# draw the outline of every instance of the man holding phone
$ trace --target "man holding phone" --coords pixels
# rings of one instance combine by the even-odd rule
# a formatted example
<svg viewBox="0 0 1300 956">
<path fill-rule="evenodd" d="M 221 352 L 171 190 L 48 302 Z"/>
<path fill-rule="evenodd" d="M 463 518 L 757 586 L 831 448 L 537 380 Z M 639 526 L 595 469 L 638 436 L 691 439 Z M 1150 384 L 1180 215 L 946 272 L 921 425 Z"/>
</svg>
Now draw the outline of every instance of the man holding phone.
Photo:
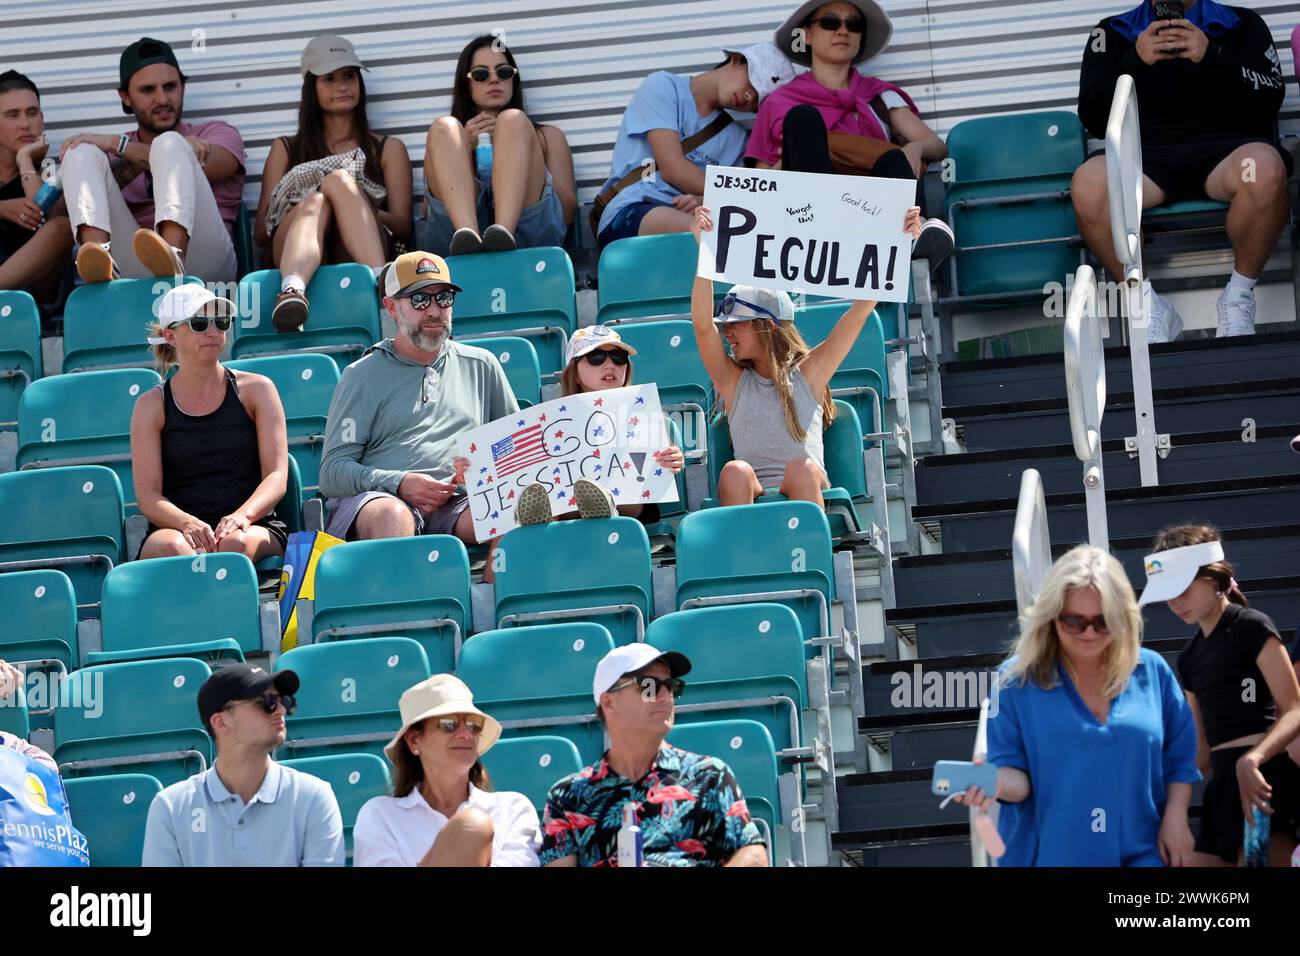
<svg viewBox="0 0 1300 956">
<path fill-rule="evenodd" d="M 1102 20 L 1089 36 L 1082 63 L 1078 113 L 1089 134 L 1103 140 L 1117 80 L 1124 73 L 1134 78 L 1141 127 L 1144 207 L 1206 198 L 1228 203 L 1227 232 L 1234 251 L 1234 271 L 1217 304 L 1217 336 L 1254 334 L 1255 285 L 1286 224 L 1288 212 L 1287 181 L 1294 164 L 1277 139 L 1277 118 L 1285 94 L 1282 71 L 1269 27 L 1255 11 L 1207 0 L 1144 0 L 1134 10 Z M 1080 229 L 1090 250 L 1116 279 L 1122 276 L 1111 238 L 1104 153 L 1093 155 L 1076 172 L 1070 189 Z M 1170 303 L 1143 281 L 1149 342 L 1173 341 L 1184 322 Z"/>
</svg>

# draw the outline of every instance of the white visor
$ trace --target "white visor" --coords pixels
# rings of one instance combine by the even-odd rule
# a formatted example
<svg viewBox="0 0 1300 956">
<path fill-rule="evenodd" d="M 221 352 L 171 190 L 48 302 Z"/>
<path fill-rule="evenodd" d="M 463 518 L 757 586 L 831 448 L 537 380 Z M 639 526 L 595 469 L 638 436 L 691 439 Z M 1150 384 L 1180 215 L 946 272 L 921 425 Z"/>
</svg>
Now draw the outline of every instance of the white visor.
<svg viewBox="0 0 1300 956">
<path fill-rule="evenodd" d="M 1138 602 L 1139 606 L 1172 600 L 1182 594 L 1192 583 L 1201 567 L 1224 560 L 1222 541 L 1212 541 L 1148 554 L 1144 559 L 1147 584 Z"/>
</svg>

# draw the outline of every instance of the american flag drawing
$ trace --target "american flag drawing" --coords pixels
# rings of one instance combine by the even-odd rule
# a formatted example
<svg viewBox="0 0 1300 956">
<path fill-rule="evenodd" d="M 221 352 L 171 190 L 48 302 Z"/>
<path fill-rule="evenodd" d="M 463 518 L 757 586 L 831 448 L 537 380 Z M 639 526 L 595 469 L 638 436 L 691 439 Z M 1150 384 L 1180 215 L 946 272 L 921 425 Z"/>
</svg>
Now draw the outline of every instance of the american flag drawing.
<svg viewBox="0 0 1300 956">
<path fill-rule="evenodd" d="M 491 445 L 492 458 L 499 479 L 533 465 L 544 462 L 548 459 L 541 425 L 534 425 L 521 429 Z"/>
</svg>

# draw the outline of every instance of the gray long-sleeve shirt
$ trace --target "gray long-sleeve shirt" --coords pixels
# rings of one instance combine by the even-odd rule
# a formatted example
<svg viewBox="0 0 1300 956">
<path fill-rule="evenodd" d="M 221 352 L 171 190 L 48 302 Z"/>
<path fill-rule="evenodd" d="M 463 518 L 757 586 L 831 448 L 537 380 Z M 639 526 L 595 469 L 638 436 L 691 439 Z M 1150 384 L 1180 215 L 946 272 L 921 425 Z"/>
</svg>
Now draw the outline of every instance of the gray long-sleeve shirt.
<svg viewBox="0 0 1300 956">
<path fill-rule="evenodd" d="M 385 491 L 394 495 L 405 474 L 416 470 L 444 481 L 451 476 L 457 434 L 518 411 L 518 404 L 497 358 L 490 351 L 450 341 L 433 365 L 422 365 L 399 356 L 390 339 L 379 342 L 344 370 L 330 405 L 320 475 L 320 489 L 327 498 L 343 498 L 369 491 Z"/>
</svg>

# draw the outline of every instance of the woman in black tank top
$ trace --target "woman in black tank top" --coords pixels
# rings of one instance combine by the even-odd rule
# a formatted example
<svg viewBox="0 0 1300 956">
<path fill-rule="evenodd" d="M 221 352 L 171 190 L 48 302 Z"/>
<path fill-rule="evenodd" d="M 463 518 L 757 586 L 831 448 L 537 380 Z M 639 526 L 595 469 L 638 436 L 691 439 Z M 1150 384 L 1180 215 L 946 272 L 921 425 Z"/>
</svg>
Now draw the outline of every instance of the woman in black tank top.
<svg viewBox="0 0 1300 956">
<path fill-rule="evenodd" d="M 131 430 L 131 449 L 138 506 L 151 524 L 139 558 L 223 551 L 243 552 L 252 561 L 283 554 L 288 532 L 273 510 L 286 492 L 288 464 L 285 416 L 275 387 L 265 376 L 223 368 L 220 357 L 234 306 L 198 285 L 184 285 L 171 290 L 159 301 L 160 321 L 151 327 L 151 344 L 162 368 L 178 367 L 171 379 L 141 397 L 134 408 Z"/>
<path fill-rule="evenodd" d="M 1224 556 L 1218 531 L 1208 526 L 1187 525 L 1163 531 L 1146 561 L 1148 584 L 1141 603 L 1166 601 L 1171 612 L 1198 630 L 1178 656 L 1177 671 L 1198 726 L 1200 770 L 1208 776 L 1192 865 L 1232 865 L 1240 861 L 1246 815 L 1255 807 L 1270 817 L 1270 865 L 1287 866 L 1300 836 L 1300 768 L 1287 751 L 1300 733 L 1300 685 L 1277 630 L 1269 616 L 1249 607 Z"/>
</svg>

